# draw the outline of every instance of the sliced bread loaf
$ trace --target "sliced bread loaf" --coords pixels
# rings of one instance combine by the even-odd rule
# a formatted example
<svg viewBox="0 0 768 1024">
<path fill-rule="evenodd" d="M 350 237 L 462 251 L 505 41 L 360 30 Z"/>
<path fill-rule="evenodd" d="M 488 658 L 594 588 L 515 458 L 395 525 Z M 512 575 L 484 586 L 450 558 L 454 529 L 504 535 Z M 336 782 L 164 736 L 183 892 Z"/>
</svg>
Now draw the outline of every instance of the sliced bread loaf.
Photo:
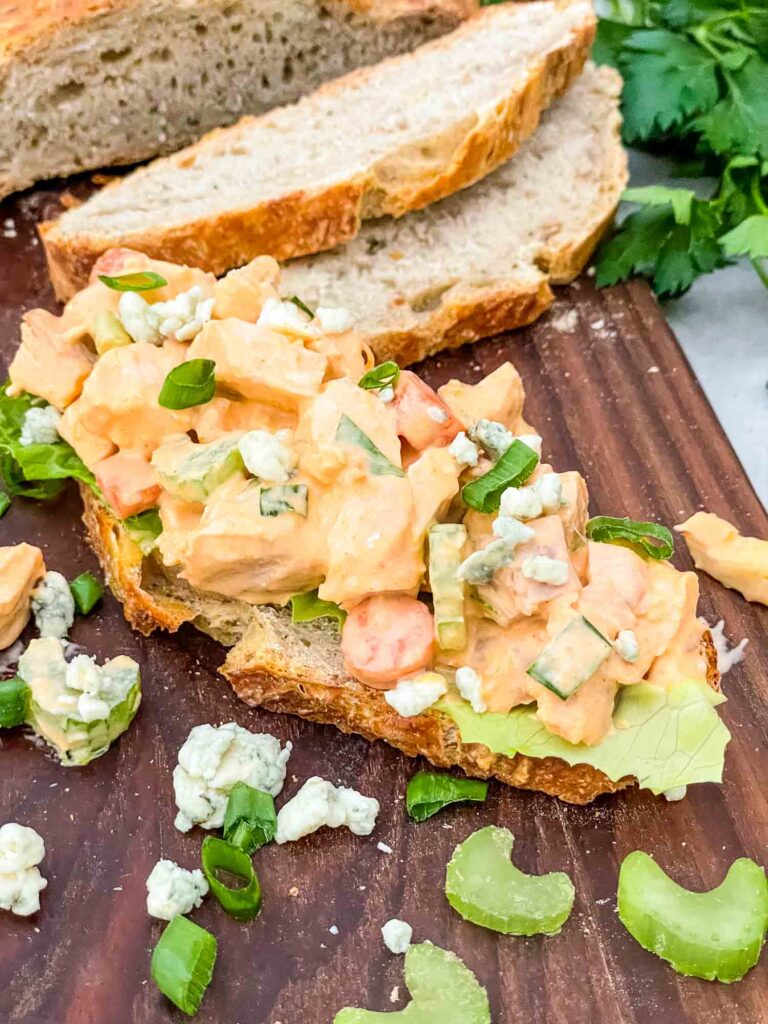
<svg viewBox="0 0 768 1024">
<path fill-rule="evenodd" d="M 579 273 L 614 211 L 627 180 L 627 160 L 620 141 L 619 76 L 610 69 L 588 66 L 573 87 L 544 114 L 541 125 L 516 156 L 483 181 L 428 208 L 398 220 L 384 219 L 367 223 L 352 242 L 334 251 L 290 262 L 284 269 L 280 283 L 286 295 L 297 295 L 310 306 L 320 304 L 345 307 L 352 312 L 380 361 L 391 358 L 405 366 L 434 352 L 517 327 L 534 320 L 552 301 L 551 283 L 566 283 Z"/>
<path fill-rule="evenodd" d="M 417 209 L 473 183 L 507 160 L 536 129 L 541 113 L 581 71 L 593 39 L 595 19 L 590 0 L 538 0 L 525 4 L 508 3 L 484 9 L 459 29 L 410 53 L 346 75 L 296 104 L 208 135 L 195 145 L 112 184 L 41 229 L 52 278 L 59 297 L 67 297 L 84 284 L 94 260 L 108 248 L 124 244 L 162 258 L 221 273 L 264 252 L 284 259 L 325 250 L 356 236 L 362 220 Z"/>
<path fill-rule="evenodd" d="M 478 0 L 69 0 L 65 3 L 35 0 L 0 5 L 0 94 L 4 123 L 0 139 L 0 197 L 48 177 L 109 165 L 129 163 L 179 149 L 211 129 L 298 99 L 321 84 L 350 70 L 408 50 L 451 29 L 476 8 Z"/>
</svg>

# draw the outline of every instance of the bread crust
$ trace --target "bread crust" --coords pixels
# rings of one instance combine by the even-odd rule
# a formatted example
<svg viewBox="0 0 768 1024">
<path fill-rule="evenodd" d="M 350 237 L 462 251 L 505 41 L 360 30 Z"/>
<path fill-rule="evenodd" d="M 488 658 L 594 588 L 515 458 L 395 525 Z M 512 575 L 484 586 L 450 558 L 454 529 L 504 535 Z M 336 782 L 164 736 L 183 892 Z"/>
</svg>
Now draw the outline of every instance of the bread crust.
<svg viewBox="0 0 768 1024">
<path fill-rule="evenodd" d="M 542 111 L 569 87 L 585 65 L 594 36 L 595 20 L 591 10 L 574 30 L 568 42 L 546 54 L 526 83 L 481 117 L 469 114 L 457 132 L 454 125 L 429 140 L 434 159 L 414 161 L 411 145 L 391 153 L 366 172 L 312 192 L 298 191 L 247 209 L 232 210 L 172 228 L 158 228 L 112 236 L 63 233 L 58 220 L 39 225 L 53 286 L 59 299 L 66 300 L 86 284 L 91 266 L 105 250 L 116 245 L 136 248 L 155 258 L 197 266 L 219 275 L 264 253 L 282 260 L 325 250 L 348 241 L 356 234 L 363 218 L 385 215 L 399 216 L 427 205 L 477 181 L 511 157 L 536 128 Z M 256 120 L 246 117 L 235 126 L 209 133 L 199 142 L 162 162 L 173 164 L 191 160 L 224 138 L 229 145 Z M 334 95 L 371 74 L 371 68 L 362 68 L 320 88 L 316 94 Z M 476 15 L 457 33 L 469 31 L 477 18 L 493 18 L 493 6 Z M 449 46 L 453 34 L 425 45 L 438 48 Z M 406 66 L 411 54 L 388 59 Z M 119 181 L 105 187 L 119 188 Z"/>
<path fill-rule="evenodd" d="M 458 767 L 471 776 L 496 779 L 518 788 L 540 791 L 574 804 L 586 804 L 603 794 L 616 792 L 637 782 L 630 775 L 615 782 L 590 765 L 571 766 L 557 758 L 532 758 L 519 754 L 509 757 L 494 753 L 482 745 L 462 743 L 457 726 L 449 716 L 434 710 L 413 718 L 402 718 L 385 702 L 383 693 L 364 686 L 344 672 L 337 632 L 320 631 L 317 626 L 299 627 L 291 624 L 289 615 L 280 609 L 250 607 L 221 670 L 239 697 L 246 703 L 332 725 L 345 732 L 358 734 L 369 740 L 382 740 L 412 757 L 423 756 L 438 767 Z M 81 485 L 85 522 L 89 540 L 100 561 L 113 592 L 123 604 L 125 616 L 132 626 L 147 636 L 157 627 L 173 631 L 189 620 L 204 631 L 215 634 L 205 616 L 185 602 L 146 584 L 144 558 L 123 527 L 86 486 Z M 717 656 L 710 632 L 706 630 L 702 643 L 708 666 L 707 682 L 718 689 Z"/>
<path fill-rule="evenodd" d="M 141 0 L 36 0 L 25 0 L 0 6 L 0 66 L 32 47 L 43 46 L 50 42 L 57 33 L 69 27 L 84 24 L 90 20 L 141 5 Z M 324 6 L 349 10 L 382 23 L 402 18 L 430 16 L 461 20 L 468 17 L 477 10 L 477 0 L 329 0 L 324 0 Z M 206 7 L 206 0 L 197 0 L 201 8 Z M 322 0 L 316 0 L 319 7 Z"/>
</svg>

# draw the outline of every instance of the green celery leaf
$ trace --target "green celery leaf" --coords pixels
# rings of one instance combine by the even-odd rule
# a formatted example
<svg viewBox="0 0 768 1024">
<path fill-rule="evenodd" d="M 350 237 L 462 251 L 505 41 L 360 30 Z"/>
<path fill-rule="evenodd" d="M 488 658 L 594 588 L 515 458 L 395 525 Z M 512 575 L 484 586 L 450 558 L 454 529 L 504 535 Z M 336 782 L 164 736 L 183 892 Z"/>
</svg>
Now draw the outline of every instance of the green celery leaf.
<svg viewBox="0 0 768 1024">
<path fill-rule="evenodd" d="M 721 228 L 720 219 L 713 205 L 707 201 L 693 200 L 690 225 L 675 225 L 669 237 L 660 249 L 653 279 L 654 289 L 658 295 L 671 297 L 679 295 L 686 291 L 700 274 L 707 273 L 727 263 L 717 239 Z"/>
<path fill-rule="evenodd" d="M 600 250 L 596 267 L 596 282 L 601 287 L 625 280 L 634 273 L 647 274 L 653 270 L 659 250 L 669 237 L 675 225 L 671 206 L 644 208 L 626 218 L 618 231 Z"/>
<path fill-rule="evenodd" d="M 634 26 L 606 19 L 599 19 L 596 36 L 591 53 L 592 60 L 599 65 L 610 65 L 618 70 L 620 67 L 619 60 L 625 41 L 634 32 Z"/>
<path fill-rule="evenodd" d="M 696 119 L 695 127 L 703 133 L 706 140 L 715 151 L 724 154 L 760 154 L 763 158 L 768 157 L 768 62 L 755 55 L 747 60 L 740 69 L 727 72 L 726 77 L 728 88 L 726 95 L 715 105 Z"/>
<path fill-rule="evenodd" d="M 763 214 L 750 216 L 736 227 L 721 237 L 720 242 L 726 254 L 730 256 L 747 256 L 751 258 L 768 258 L 768 215 Z"/>
<path fill-rule="evenodd" d="M 695 192 L 688 189 L 653 186 L 630 188 L 625 191 L 622 197 L 625 201 L 654 206 L 671 204 L 676 224 L 690 224 L 692 203 L 695 198 Z"/>
<path fill-rule="evenodd" d="M 450 717 L 457 724 L 463 743 L 480 743 L 492 751 L 511 757 L 517 752 L 531 757 L 557 757 L 571 765 L 588 764 L 602 771 L 614 782 L 628 775 L 637 777 L 640 787 L 658 793 L 692 783 L 721 781 L 725 748 L 731 736 L 714 709 L 726 699 L 701 681 L 685 680 L 667 689 L 644 682 L 620 688 L 614 713 L 614 731 L 595 746 L 574 745 L 552 734 L 537 720 L 534 706 L 518 707 L 507 714 L 475 713 L 467 702 L 444 698 L 434 707 Z"/>
<path fill-rule="evenodd" d="M 624 121 L 624 137 L 628 142 L 643 141 L 663 136 L 674 129 L 686 129 L 690 117 L 710 110 L 718 102 L 719 94 L 716 62 L 712 55 L 685 37 L 663 28 L 634 31 L 625 41 L 619 64 L 625 78 L 622 106 Z"/>
</svg>

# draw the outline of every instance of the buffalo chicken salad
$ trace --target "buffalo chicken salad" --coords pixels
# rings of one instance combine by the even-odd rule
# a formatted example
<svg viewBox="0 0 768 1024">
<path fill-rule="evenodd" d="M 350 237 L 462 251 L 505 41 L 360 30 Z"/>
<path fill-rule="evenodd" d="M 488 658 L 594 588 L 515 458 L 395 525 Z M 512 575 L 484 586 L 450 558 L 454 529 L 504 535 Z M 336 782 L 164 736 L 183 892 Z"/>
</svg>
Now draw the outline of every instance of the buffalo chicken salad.
<svg viewBox="0 0 768 1024">
<path fill-rule="evenodd" d="M 603 516 L 589 518 L 587 484 L 577 471 L 559 472 L 542 458 L 542 439 L 525 419 L 523 381 L 508 362 L 474 385 L 452 380 L 435 391 L 415 374 L 389 362 L 379 365 L 344 309 L 308 308 L 299 297 L 281 296 L 279 266 L 264 256 L 218 280 L 203 271 L 150 259 L 131 250 L 111 250 L 95 265 L 90 284 L 67 304 L 60 317 L 39 309 L 27 313 L 1 405 L 21 477 L 36 479 L 48 459 L 58 467 L 43 476 L 74 476 L 90 485 L 113 516 L 125 522 L 146 553 L 198 591 L 257 605 L 301 605 L 303 618 L 335 617 L 348 676 L 380 695 L 401 719 L 440 713 L 453 720 L 464 742 L 482 744 L 497 753 L 559 758 L 570 764 L 592 764 L 615 782 L 630 775 L 655 792 L 679 797 L 688 783 L 719 781 L 728 734 L 715 709 L 722 700 L 707 652 L 707 625 L 697 616 L 698 578 L 671 565 L 672 534 L 661 525 Z"/>
</svg>

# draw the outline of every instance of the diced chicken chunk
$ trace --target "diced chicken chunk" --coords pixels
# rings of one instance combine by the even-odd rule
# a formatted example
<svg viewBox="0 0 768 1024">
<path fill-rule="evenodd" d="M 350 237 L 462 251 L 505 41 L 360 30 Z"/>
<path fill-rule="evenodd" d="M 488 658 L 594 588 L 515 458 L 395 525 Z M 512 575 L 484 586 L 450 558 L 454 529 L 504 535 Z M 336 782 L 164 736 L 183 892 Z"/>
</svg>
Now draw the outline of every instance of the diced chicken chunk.
<svg viewBox="0 0 768 1024">
<path fill-rule="evenodd" d="M 504 363 L 477 384 L 469 385 L 454 379 L 438 389 L 438 394 L 458 419 L 467 427 L 481 419 L 499 422 L 515 433 L 522 432 L 517 429 L 521 420 L 524 398 L 524 391 L 521 378 L 512 363 Z"/>
<path fill-rule="evenodd" d="M 214 285 L 214 317 L 218 319 L 233 317 L 254 323 L 257 321 L 265 302 L 268 298 L 279 299 L 277 285 L 280 273 L 279 265 L 271 256 L 259 256 L 243 267 L 229 272 Z"/>
<path fill-rule="evenodd" d="M 397 433 L 419 452 L 431 446 L 448 446 L 463 427 L 463 423 L 454 416 L 449 406 L 424 382 L 410 371 L 403 371 L 397 381 L 394 398 L 388 407 L 394 417 Z"/>
<path fill-rule="evenodd" d="M 118 452 L 97 464 L 94 470 L 97 482 L 107 502 L 122 519 L 143 511 L 156 505 L 160 494 L 160 487 L 154 470 L 150 464 L 138 454 L 129 452 Z"/>
<path fill-rule="evenodd" d="M 63 410 L 79 396 L 96 360 L 96 355 L 86 347 L 83 326 L 70 326 L 65 317 L 57 317 L 42 309 L 34 309 L 25 314 L 21 327 L 21 343 L 9 368 L 13 394 L 25 391 L 43 398 L 58 409 Z"/>
<path fill-rule="evenodd" d="M 31 594 L 36 585 L 44 576 L 46 569 L 42 553 L 39 548 L 25 543 L 0 548 L 0 650 L 7 648 L 18 638 L 29 620 L 31 607 Z"/>
</svg>

